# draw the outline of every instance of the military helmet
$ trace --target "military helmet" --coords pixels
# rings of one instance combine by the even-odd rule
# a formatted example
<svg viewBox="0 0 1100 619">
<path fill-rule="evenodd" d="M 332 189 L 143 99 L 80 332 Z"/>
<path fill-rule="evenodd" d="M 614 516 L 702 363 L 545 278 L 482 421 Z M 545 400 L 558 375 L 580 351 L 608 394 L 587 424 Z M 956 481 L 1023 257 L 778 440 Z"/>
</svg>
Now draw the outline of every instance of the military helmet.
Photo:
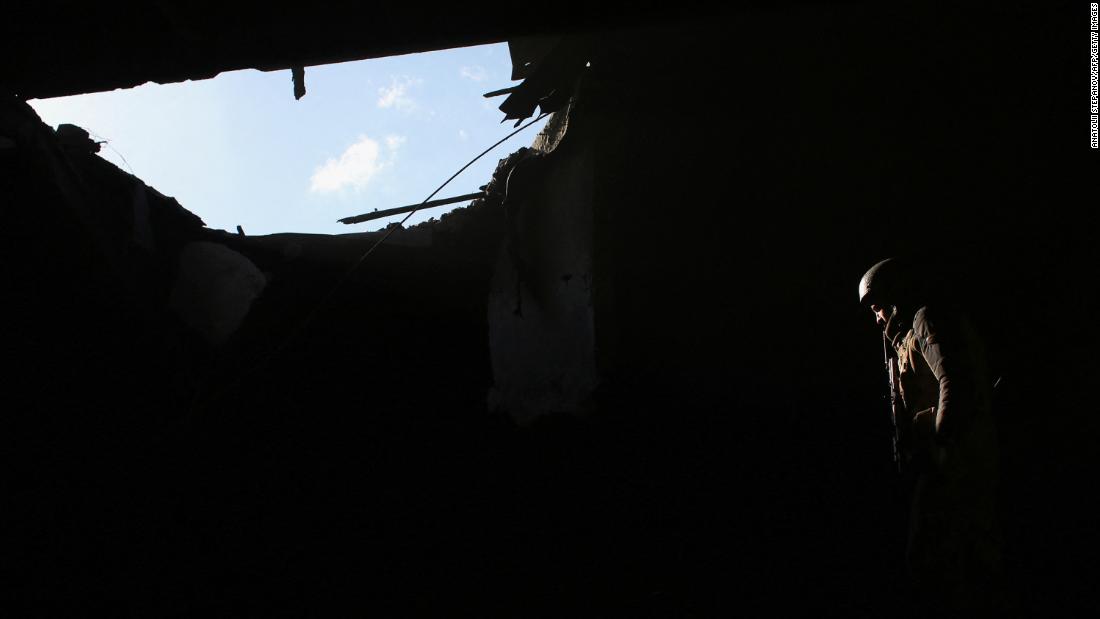
<svg viewBox="0 0 1100 619">
<path fill-rule="evenodd" d="M 896 258 L 888 258 L 873 265 L 863 276 L 859 285 L 859 300 L 861 305 L 869 307 L 873 303 L 880 305 L 893 305 L 898 304 L 907 287 L 912 286 L 913 282 L 909 276 L 908 270 L 902 261 Z"/>
</svg>

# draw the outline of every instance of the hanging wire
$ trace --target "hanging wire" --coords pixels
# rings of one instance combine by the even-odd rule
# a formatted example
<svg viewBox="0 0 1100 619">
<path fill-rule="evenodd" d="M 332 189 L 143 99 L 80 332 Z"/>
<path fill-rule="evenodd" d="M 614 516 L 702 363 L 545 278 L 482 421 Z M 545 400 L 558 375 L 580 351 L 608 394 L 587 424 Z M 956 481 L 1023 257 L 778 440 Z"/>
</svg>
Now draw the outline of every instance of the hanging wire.
<svg viewBox="0 0 1100 619">
<path fill-rule="evenodd" d="M 385 234 L 360 256 L 358 260 L 352 265 L 328 292 L 324 295 L 289 338 L 274 353 L 279 352 L 289 344 L 299 332 L 308 326 L 327 302 L 378 247 L 384 242 L 414 214 L 418 212 L 419 208 L 411 211 L 395 226 L 390 225 Z M 549 113 L 544 113 L 537 118 L 512 132 L 480 153 L 461 168 L 445 181 L 422 201 L 421 206 L 427 203 L 460 174 L 485 155 L 515 135 L 546 117 Z"/>
<path fill-rule="evenodd" d="M 109 148 L 117 155 L 118 155 L 129 170 L 132 176 L 137 176 L 123 154 L 113 147 L 110 140 L 89 130 L 88 133 L 94 137 L 100 140 L 99 144 L 104 144 Z"/>
</svg>

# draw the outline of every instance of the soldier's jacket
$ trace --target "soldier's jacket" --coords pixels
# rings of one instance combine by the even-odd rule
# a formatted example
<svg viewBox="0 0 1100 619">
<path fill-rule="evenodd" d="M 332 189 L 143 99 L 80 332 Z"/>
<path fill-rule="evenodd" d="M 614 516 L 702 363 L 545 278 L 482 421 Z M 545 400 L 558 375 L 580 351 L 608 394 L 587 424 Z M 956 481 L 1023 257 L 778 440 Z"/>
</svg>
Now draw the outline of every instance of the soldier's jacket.
<svg viewBox="0 0 1100 619">
<path fill-rule="evenodd" d="M 914 313 L 910 330 L 893 340 L 897 351 L 901 395 L 908 415 L 899 420 L 899 432 L 905 437 L 904 446 L 921 469 L 959 481 L 966 477 L 976 483 L 996 476 L 997 451 L 991 410 L 992 388 L 983 346 L 968 320 L 960 314 L 924 306 Z"/>
<path fill-rule="evenodd" d="M 911 517 L 908 562 L 916 582 L 932 605 L 944 609 L 983 611 L 1003 607 L 1005 598 L 1000 573 L 1000 550 L 995 513 L 998 455 L 991 406 L 992 389 L 983 346 L 968 321 L 960 314 L 923 306 L 914 314 L 910 329 L 892 338 L 898 357 L 901 393 L 907 414 L 897 421 L 903 448 L 917 472 Z"/>
</svg>

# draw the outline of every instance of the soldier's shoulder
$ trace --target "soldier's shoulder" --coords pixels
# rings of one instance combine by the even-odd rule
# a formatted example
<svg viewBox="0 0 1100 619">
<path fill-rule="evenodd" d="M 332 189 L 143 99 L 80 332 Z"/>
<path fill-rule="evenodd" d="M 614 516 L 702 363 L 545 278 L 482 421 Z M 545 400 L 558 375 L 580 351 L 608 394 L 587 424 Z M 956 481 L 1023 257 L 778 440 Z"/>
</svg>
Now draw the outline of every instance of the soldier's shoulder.
<svg viewBox="0 0 1100 619">
<path fill-rule="evenodd" d="M 921 307 L 913 314 L 912 325 L 914 331 L 920 333 L 928 330 L 936 322 L 938 322 L 940 313 L 939 309 L 925 305 Z"/>
<path fill-rule="evenodd" d="M 932 325 L 941 322 L 957 322 L 965 319 L 961 310 L 955 306 L 941 303 L 929 304 L 921 306 L 913 315 L 913 321 L 914 329 L 918 325 Z"/>
<path fill-rule="evenodd" d="M 924 342 L 936 339 L 936 335 L 947 332 L 954 333 L 960 330 L 966 330 L 970 322 L 963 311 L 953 306 L 941 304 L 930 304 L 920 308 L 914 313 L 913 322 L 913 329 L 917 337 Z"/>
</svg>

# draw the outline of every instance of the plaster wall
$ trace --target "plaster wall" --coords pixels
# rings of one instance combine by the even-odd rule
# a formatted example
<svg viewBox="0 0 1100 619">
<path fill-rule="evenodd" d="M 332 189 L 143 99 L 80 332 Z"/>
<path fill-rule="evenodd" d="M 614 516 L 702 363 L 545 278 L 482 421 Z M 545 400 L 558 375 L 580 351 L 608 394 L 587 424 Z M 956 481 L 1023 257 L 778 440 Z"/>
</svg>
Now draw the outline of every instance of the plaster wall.
<svg viewBox="0 0 1100 619">
<path fill-rule="evenodd" d="M 501 245 L 488 298 L 489 343 L 494 381 L 489 394 L 490 409 L 508 412 L 519 424 L 527 424 L 543 414 L 559 412 L 583 413 L 597 384 L 592 293 L 593 196 L 594 170 L 593 146 L 578 139 L 561 148 L 566 121 L 559 117 L 535 143 L 535 149 L 547 154 L 532 196 L 519 206 L 514 234 Z"/>
</svg>

